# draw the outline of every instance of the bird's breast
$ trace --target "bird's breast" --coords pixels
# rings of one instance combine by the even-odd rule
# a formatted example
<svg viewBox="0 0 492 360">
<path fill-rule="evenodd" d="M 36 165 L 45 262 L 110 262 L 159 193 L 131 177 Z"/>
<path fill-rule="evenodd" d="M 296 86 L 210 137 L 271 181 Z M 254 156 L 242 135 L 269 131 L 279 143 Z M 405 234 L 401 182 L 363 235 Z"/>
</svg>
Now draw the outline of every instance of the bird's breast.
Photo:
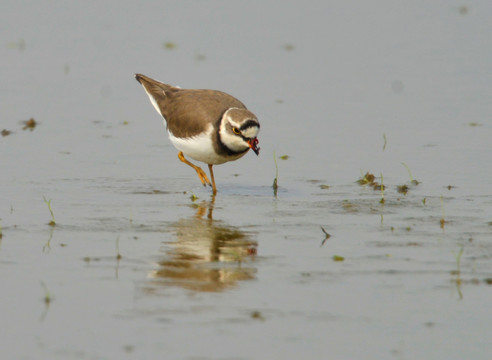
<svg viewBox="0 0 492 360">
<path fill-rule="evenodd" d="M 226 155 L 221 155 L 217 153 L 214 146 L 212 137 L 213 127 L 211 126 L 204 132 L 195 136 L 183 138 L 174 136 L 172 132 L 168 131 L 169 137 L 170 140 L 176 149 L 183 152 L 183 154 L 195 160 L 208 164 L 218 165 L 230 161 L 238 159 L 244 155 L 245 153 L 232 156 Z"/>
</svg>

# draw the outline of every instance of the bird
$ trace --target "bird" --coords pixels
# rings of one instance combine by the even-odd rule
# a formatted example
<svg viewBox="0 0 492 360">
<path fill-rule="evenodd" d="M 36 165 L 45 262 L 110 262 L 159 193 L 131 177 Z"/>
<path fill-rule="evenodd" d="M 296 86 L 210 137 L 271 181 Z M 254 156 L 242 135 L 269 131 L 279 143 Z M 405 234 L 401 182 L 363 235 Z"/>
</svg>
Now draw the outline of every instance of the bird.
<svg viewBox="0 0 492 360">
<path fill-rule="evenodd" d="M 135 78 L 143 87 L 156 111 L 163 117 L 170 141 L 178 151 L 179 160 L 193 168 L 204 186 L 210 185 L 215 196 L 217 191 L 213 170 L 213 166 L 236 160 L 244 156 L 250 149 L 258 156 L 260 150 L 257 137 L 260 129 L 260 124 L 256 116 L 241 101 L 223 91 L 204 89 L 183 89 L 179 87 L 166 84 L 141 74 L 135 74 Z M 185 158 L 185 156 L 208 165 L 211 181 L 202 169 Z"/>
</svg>

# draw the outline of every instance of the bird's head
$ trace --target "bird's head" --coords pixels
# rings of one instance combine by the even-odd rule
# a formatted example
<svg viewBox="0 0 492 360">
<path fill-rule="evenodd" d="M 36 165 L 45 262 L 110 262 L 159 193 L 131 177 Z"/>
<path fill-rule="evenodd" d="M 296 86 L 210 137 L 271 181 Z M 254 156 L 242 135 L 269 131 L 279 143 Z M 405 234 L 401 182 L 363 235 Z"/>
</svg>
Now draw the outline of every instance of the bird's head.
<svg viewBox="0 0 492 360">
<path fill-rule="evenodd" d="M 259 155 L 259 151 L 257 135 L 259 134 L 260 125 L 255 115 L 245 108 L 229 108 L 223 115 L 219 131 L 221 136 L 221 139 L 225 146 L 234 152 L 242 152 L 248 150 L 248 148 L 252 149 L 256 155 Z"/>
</svg>

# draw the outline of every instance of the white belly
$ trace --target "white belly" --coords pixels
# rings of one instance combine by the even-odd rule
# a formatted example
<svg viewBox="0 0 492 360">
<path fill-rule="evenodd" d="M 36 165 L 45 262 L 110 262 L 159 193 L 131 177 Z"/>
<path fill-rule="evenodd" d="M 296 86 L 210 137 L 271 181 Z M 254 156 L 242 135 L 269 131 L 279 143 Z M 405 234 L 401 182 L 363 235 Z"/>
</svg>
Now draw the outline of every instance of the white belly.
<svg viewBox="0 0 492 360">
<path fill-rule="evenodd" d="M 170 140 L 175 147 L 185 155 L 195 160 L 203 162 L 207 164 L 214 164 L 212 165 L 220 164 L 237 159 L 244 155 L 244 153 L 238 156 L 229 157 L 220 156 L 215 152 L 211 136 L 213 129 L 211 125 L 207 132 L 200 135 L 188 138 L 178 138 L 169 132 L 168 132 Z"/>
</svg>

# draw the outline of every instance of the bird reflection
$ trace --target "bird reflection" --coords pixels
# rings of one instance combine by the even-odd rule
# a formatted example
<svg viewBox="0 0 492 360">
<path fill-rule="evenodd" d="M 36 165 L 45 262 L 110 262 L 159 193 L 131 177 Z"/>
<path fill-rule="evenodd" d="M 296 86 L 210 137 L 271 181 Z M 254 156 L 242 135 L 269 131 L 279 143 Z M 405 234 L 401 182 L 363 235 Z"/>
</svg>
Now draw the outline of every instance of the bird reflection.
<svg viewBox="0 0 492 360">
<path fill-rule="evenodd" d="M 177 286 L 192 290 L 208 292 L 219 292 L 234 286 L 241 280 L 249 280 L 255 278 L 256 269 L 251 265 L 255 258 L 257 246 L 256 242 L 251 240 L 249 234 L 213 218 L 215 195 L 210 201 L 205 201 L 197 205 L 197 210 L 195 215 L 189 218 L 181 219 L 171 226 L 176 235 L 176 239 L 166 244 L 165 255 L 158 262 L 159 268 L 151 272 L 149 276 L 153 279 L 154 285 Z"/>
</svg>

